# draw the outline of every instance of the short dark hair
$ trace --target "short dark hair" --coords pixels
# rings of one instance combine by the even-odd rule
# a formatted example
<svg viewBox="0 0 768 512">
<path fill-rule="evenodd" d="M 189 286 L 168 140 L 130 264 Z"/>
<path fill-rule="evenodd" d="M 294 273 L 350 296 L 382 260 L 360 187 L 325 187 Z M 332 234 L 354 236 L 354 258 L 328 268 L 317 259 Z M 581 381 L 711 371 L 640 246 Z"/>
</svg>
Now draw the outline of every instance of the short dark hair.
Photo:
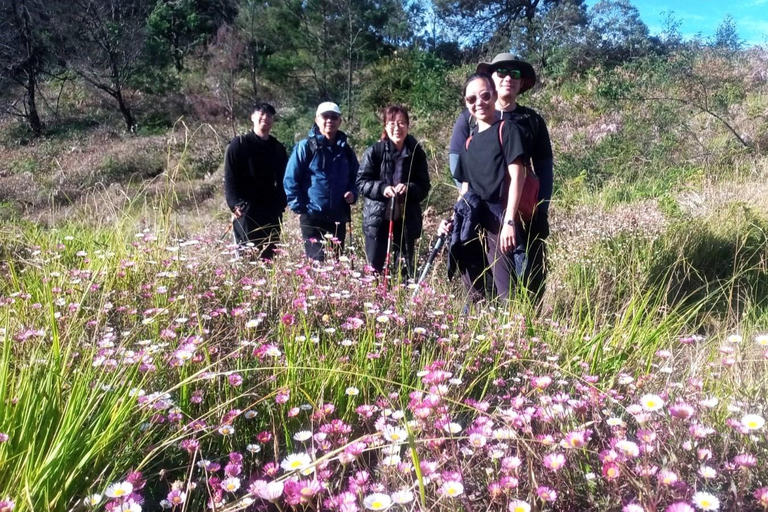
<svg viewBox="0 0 768 512">
<path fill-rule="evenodd" d="M 250 112 L 252 116 L 255 112 L 261 112 L 266 113 L 270 115 L 275 116 L 276 112 L 275 108 L 270 104 L 266 102 L 257 102 L 252 105 L 252 107 Z"/>
<path fill-rule="evenodd" d="M 382 117 L 383 117 L 383 123 L 385 127 L 382 132 L 381 140 L 388 138 L 386 130 L 386 126 L 387 122 L 396 120 L 395 119 L 398 115 L 402 115 L 405 119 L 407 125 L 411 124 L 410 123 L 409 116 L 407 109 L 403 106 L 399 105 L 391 105 L 384 109 Z"/>
</svg>

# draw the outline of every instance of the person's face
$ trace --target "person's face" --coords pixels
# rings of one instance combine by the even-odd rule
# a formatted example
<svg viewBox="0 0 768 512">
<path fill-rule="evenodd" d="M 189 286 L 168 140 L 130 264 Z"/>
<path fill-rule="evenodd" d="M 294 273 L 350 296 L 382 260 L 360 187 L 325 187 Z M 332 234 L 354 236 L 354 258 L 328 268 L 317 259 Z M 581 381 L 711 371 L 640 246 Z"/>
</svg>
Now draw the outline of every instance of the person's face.
<svg viewBox="0 0 768 512">
<path fill-rule="evenodd" d="M 465 93 L 465 102 L 468 109 L 473 116 L 488 123 L 492 123 L 495 117 L 495 108 L 496 94 L 488 85 L 485 79 L 478 78 L 468 84 Z"/>
<path fill-rule="evenodd" d="M 274 122 L 274 116 L 266 112 L 260 111 L 256 111 L 252 113 L 251 119 L 254 125 L 254 131 L 262 135 L 268 135 L 270 132 Z"/>
<path fill-rule="evenodd" d="M 319 129 L 321 134 L 325 137 L 330 140 L 334 139 L 338 131 L 341 124 L 341 116 L 334 112 L 327 112 L 319 115 L 314 119 Z"/>
<path fill-rule="evenodd" d="M 385 126 L 385 130 L 389 139 L 398 147 L 402 145 L 409 132 L 409 126 L 404 115 L 399 113 L 393 118 L 386 122 Z"/>
<path fill-rule="evenodd" d="M 519 92 L 522 82 L 520 70 L 502 66 L 501 66 L 495 70 L 492 76 L 498 93 L 498 97 L 504 100 L 514 100 Z"/>
</svg>

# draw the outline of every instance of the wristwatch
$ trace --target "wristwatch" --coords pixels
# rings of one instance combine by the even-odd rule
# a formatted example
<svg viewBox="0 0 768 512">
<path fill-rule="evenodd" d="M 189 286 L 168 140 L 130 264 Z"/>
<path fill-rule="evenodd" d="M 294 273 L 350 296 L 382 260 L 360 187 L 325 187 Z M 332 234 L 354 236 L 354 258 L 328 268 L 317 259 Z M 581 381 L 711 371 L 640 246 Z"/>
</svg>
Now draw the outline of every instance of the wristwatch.
<svg viewBox="0 0 768 512">
<path fill-rule="evenodd" d="M 508 219 L 506 222 L 507 225 L 510 226 L 514 227 L 515 226 L 515 222 L 511 219 Z"/>
</svg>

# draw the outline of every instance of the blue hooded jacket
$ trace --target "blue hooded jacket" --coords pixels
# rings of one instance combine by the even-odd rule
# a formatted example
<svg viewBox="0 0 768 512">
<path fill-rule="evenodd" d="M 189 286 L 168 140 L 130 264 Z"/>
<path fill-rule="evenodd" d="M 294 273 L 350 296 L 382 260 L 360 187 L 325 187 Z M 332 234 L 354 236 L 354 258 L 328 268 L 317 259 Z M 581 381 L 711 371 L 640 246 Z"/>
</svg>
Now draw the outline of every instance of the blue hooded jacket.
<svg viewBox="0 0 768 512">
<path fill-rule="evenodd" d="M 331 221 L 349 221 L 350 209 L 343 196 L 348 191 L 353 193 L 356 202 L 357 196 L 356 177 L 359 165 L 356 155 L 347 142 L 347 135 L 339 131 L 333 144 L 322 135 L 317 126 L 313 125 L 308 138 L 301 141 L 295 146 L 288 163 L 283 183 L 290 209 L 296 213 L 309 215 Z"/>
</svg>

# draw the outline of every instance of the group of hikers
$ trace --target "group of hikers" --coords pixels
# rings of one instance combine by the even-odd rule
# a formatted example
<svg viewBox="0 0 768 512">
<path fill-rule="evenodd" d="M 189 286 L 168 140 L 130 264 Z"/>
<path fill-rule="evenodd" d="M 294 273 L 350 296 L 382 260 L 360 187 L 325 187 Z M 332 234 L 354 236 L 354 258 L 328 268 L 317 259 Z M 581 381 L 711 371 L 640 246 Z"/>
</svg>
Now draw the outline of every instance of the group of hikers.
<svg viewBox="0 0 768 512">
<path fill-rule="evenodd" d="M 341 128 L 342 112 L 337 104 L 325 101 L 317 107 L 314 122 L 307 138 L 296 144 L 289 159 L 285 147 L 270 134 L 276 109 L 267 103 L 257 103 L 250 112 L 254 130 L 232 139 L 225 156 L 225 198 L 232 213 L 235 239 L 240 246 L 252 246 L 264 259 L 272 259 L 280 237 L 282 216 L 286 206 L 298 215 L 307 258 L 324 261 L 327 237 L 333 240 L 335 251 L 343 250 L 352 206 L 361 194 L 364 199 L 362 228 L 367 261 L 376 272 L 388 275 L 391 255 L 404 263 L 404 272 L 413 277 L 415 243 L 422 233 L 422 204 L 431 188 L 426 155 L 419 142 L 409 133 L 410 123 L 407 109 L 398 105 L 387 106 L 382 115 L 383 128 L 380 140 L 366 150 L 360 163 Z M 437 235 L 450 238 L 449 276 L 458 271 L 472 303 L 493 298 L 506 299 L 520 285 L 539 297 L 544 287 L 546 240 L 549 234 L 548 209 L 553 183 L 553 155 L 546 123 L 535 110 L 517 104 L 517 97 L 533 87 L 537 79 L 532 65 L 504 52 L 489 62 L 481 62 L 465 82 L 463 92 L 466 109 L 458 116 L 450 141 L 449 158 L 451 173 L 460 191 L 452 219 L 441 221 Z"/>
</svg>

